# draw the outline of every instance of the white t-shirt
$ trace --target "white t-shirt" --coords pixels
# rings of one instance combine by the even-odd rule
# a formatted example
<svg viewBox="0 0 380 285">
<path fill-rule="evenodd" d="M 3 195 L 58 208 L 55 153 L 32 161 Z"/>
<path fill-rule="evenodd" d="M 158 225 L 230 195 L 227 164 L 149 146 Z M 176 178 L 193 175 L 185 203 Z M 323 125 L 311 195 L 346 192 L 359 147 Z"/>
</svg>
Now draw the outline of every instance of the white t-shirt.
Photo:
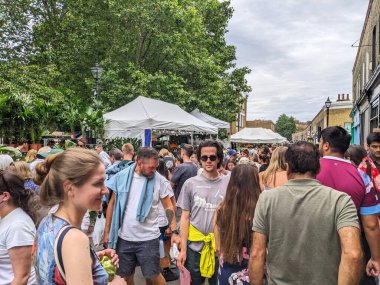
<svg viewBox="0 0 380 285">
<path fill-rule="evenodd" d="M 14 276 L 11 262 L 8 250 L 14 247 L 21 246 L 31 246 L 33 245 L 36 233 L 36 229 L 32 220 L 21 208 L 17 208 L 0 220 L 0 285 L 9 285 L 12 281 Z M 34 267 L 32 265 L 30 279 L 29 277 L 28 285 L 36 284 L 36 279 Z"/>
<path fill-rule="evenodd" d="M 140 176 L 134 172 L 131 188 L 129 193 L 125 211 L 122 226 L 119 231 L 119 237 L 128 241 L 145 241 L 154 239 L 160 236 L 158 221 L 158 207 L 161 202 L 160 200 L 170 194 L 170 185 L 166 182 L 164 177 L 158 173 L 155 174 L 155 181 L 153 195 L 153 203 L 149 215 L 143 223 L 137 221 L 136 218 L 137 210 L 144 183 L 147 178 L 143 176 Z"/>
<path fill-rule="evenodd" d="M 91 211 L 87 210 L 83 218 L 81 226 L 81 230 L 87 234 L 88 237 L 92 237 L 93 236 L 93 232 L 89 234 L 86 233 L 88 231 L 90 224 L 90 212 Z"/>
<path fill-rule="evenodd" d="M 158 206 L 158 211 L 159 209 L 158 216 L 158 226 L 160 227 L 164 227 L 168 225 L 168 220 L 165 213 L 165 210 L 161 202 L 160 202 Z M 172 198 L 174 195 L 174 193 L 170 185 L 170 183 L 164 176 L 164 178 L 168 184 L 168 187 L 170 194 L 169 193 L 169 198 Z"/>
</svg>

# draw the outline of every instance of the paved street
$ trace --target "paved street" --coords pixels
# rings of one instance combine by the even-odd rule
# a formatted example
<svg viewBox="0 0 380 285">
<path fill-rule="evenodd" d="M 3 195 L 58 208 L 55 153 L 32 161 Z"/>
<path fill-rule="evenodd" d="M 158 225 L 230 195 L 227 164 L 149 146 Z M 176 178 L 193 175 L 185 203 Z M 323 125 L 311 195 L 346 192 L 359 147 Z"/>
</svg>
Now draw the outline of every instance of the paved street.
<svg viewBox="0 0 380 285">
<path fill-rule="evenodd" d="M 136 269 L 135 282 L 136 285 L 143 285 L 145 284 L 145 280 L 142 275 L 140 268 L 141 267 L 137 267 Z M 167 282 L 168 285 L 180 285 L 179 280 L 175 280 L 177 281 Z"/>
</svg>

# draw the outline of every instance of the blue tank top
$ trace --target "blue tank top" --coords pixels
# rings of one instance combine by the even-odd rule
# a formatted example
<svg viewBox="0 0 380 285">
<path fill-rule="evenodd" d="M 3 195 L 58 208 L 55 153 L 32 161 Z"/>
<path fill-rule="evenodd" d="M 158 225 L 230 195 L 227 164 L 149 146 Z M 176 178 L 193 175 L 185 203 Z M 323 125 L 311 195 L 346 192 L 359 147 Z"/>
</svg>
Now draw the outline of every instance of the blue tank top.
<svg viewBox="0 0 380 285">
<path fill-rule="evenodd" d="M 56 268 L 56 264 L 54 256 L 54 247 L 55 239 L 60 229 L 69 224 L 66 221 L 52 214 L 50 214 L 42 220 L 38 228 L 36 243 L 36 248 L 35 263 L 37 279 L 39 285 L 56 285 L 54 275 Z M 108 284 L 108 275 L 104 268 L 101 265 L 94 251 L 91 250 L 93 284 L 98 285 Z"/>
</svg>

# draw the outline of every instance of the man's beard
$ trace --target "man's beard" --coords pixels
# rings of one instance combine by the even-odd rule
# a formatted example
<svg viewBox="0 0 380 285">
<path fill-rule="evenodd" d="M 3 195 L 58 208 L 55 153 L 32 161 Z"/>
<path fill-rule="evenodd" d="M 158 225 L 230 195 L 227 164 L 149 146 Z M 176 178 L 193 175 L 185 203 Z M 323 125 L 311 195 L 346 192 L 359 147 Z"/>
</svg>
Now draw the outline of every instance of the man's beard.
<svg viewBox="0 0 380 285">
<path fill-rule="evenodd" d="M 141 172 L 142 176 L 146 177 L 146 178 L 150 179 L 154 177 L 155 173 L 154 173 L 150 175 L 146 174 L 143 170 Z"/>
</svg>

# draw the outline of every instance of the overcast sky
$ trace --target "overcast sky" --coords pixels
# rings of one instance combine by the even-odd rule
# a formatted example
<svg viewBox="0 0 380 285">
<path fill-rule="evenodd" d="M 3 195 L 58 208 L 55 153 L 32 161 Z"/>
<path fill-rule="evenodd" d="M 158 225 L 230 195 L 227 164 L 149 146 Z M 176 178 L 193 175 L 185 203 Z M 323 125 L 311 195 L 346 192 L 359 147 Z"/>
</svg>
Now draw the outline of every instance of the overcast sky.
<svg viewBox="0 0 380 285">
<path fill-rule="evenodd" d="M 337 99 L 337 94 L 349 93 L 351 99 L 352 87 L 352 71 L 357 49 L 350 46 L 360 38 L 369 0 L 231 0 L 235 11 L 229 25 L 228 42 L 236 46 L 237 50 L 237 63 L 239 67 L 247 66 L 253 70 L 247 78 L 253 90 L 249 96 L 248 105 L 248 119 L 270 119 L 275 122 L 280 114 L 284 113 L 302 121 L 312 120 L 329 96 L 332 101 Z"/>
</svg>

